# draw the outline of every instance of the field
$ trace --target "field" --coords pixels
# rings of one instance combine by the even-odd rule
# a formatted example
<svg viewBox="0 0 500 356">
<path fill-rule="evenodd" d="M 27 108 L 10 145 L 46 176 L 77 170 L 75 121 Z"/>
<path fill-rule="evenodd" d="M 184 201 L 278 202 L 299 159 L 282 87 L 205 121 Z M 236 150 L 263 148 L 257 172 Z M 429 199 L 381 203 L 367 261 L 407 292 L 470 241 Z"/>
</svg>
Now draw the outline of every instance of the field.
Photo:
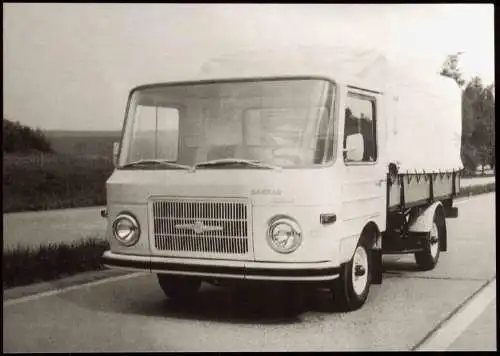
<svg viewBox="0 0 500 356">
<path fill-rule="evenodd" d="M 106 197 L 105 183 L 113 171 L 113 166 L 111 157 L 65 155 L 61 154 L 27 155 L 3 155 L 3 213 L 12 212 L 89 206 L 104 205 Z"/>
<path fill-rule="evenodd" d="M 51 154 L 34 153 L 30 154 L 4 154 L 3 161 L 3 212 L 13 212 L 104 205 L 106 197 L 105 192 L 105 183 L 113 171 L 112 157 L 113 143 L 120 140 L 121 132 L 117 131 L 45 131 L 44 134 L 55 153 Z"/>
<path fill-rule="evenodd" d="M 44 134 L 49 141 L 53 150 L 57 153 L 82 156 L 98 156 L 111 158 L 113 142 L 119 141 L 120 139 L 121 132 L 117 131 L 44 131 Z"/>
<path fill-rule="evenodd" d="M 35 153 L 27 155 L 15 154 L 4 154 L 3 161 L 3 212 L 14 212 L 32 210 L 40 210 L 101 205 L 105 205 L 105 182 L 113 171 L 112 156 L 113 142 L 120 140 L 120 132 L 111 132 L 53 131 L 44 132 L 54 151 L 54 154 L 39 154 Z"/>
</svg>

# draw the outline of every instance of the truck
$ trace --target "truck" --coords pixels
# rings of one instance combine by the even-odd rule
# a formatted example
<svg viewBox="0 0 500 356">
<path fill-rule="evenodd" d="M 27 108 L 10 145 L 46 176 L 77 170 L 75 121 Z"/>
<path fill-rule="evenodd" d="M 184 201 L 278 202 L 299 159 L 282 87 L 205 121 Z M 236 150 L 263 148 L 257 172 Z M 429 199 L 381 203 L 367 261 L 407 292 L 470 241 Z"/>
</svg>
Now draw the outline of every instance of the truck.
<svg viewBox="0 0 500 356">
<path fill-rule="evenodd" d="M 410 66 L 398 58 L 376 50 L 336 46 L 300 47 L 238 52 L 208 60 L 197 73 L 184 80 L 141 85 L 132 89 L 128 98 L 121 141 L 114 146 L 115 170 L 106 182 L 107 206 L 100 214 L 108 221 L 106 235 L 111 247 L 102 256 L 105 267 L 156 273 L 159 285 L 167 297 L 182 300 L 195 297 L 203 282 L 218 285 L 255 282 L 304 286 L 327 290 L 334 304 L 347 311 L 359 309 L 366 303 L 371 285 L 383 284 L 383 254 L 413 254 L 418 269 L 429 271 L 436 267 L 441 253 L 447 251 L 448 241 L 446 219 L 458 217 L 458 208 L 452 205 L 460 189 L 461 163 L 461 94 L 456 82 L 433 71 Z"/>
</svg>

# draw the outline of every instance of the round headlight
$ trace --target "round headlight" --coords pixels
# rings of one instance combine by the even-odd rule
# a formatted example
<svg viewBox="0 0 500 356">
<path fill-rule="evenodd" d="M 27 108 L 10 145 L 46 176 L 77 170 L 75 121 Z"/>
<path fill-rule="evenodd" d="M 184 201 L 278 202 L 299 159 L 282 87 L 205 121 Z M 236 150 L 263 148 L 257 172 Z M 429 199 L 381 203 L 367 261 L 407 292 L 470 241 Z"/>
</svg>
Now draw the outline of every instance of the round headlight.
<svg viewBox="0 0 500 356">
<path fill-rule="evenodd" d="M 270 222 L 267 235 L 268 244 L 277 252 L 282 253 L 290 253 L 296 250 L 300 245 L 302 241 L 302 236 L 300 228 L 297 222 L 288 217 L 277 217 Z"/>
<path fill-rule="evenodd" d="M 113 221 L 113 229 L 112 227 L 114 237 L 121 243 L 126 246 L 130 246 L 134 245 L 138 241 L 140 233 L 139 225 L 135 217 L 129 214 L 121 214 Z"/>
</svg>

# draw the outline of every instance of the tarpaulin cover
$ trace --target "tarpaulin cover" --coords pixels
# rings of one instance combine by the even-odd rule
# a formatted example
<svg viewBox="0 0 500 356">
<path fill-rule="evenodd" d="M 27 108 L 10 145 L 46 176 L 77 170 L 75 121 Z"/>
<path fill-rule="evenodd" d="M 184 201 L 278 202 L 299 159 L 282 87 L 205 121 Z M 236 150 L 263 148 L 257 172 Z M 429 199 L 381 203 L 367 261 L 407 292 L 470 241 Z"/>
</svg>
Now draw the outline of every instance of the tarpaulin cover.
<svg viewBox="0 0 500 356">
<path fill-rule="evenodd" d="M 381 110 L 382 116 L 378 118 L 379 130 L 379 146 L 386 142 L 386 154 L 380 157 L 385 164 L 392 162 L 398 163 L 401 172 L 447 172 L 464 168 L 460 157 L 461 135 L 461 92 L 457 84 L 451 79 L 439 75 L 439 68 L 433 68 L 420 63 L 418 59 L 387 54 L 376 50 L 353 48 L 342 46 L 303 46 L 301 47 L 287 47 L 234 53 L 208 61 L 202 67 L 196 79 L 296 76 L 319 76 L 328 77 L 343 85 L 351 85 L 382 92 L 385 110 Z"/>
</svg>

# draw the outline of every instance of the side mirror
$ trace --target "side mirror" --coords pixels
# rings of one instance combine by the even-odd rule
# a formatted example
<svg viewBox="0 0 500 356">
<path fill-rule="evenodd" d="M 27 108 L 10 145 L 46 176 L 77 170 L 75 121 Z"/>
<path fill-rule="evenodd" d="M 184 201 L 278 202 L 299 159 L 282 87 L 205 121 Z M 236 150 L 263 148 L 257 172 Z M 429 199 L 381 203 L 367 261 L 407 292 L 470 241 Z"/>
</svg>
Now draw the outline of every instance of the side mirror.
<svg viewBox="0 0 500 356">
<path fill-rule="evenodd" d="M 120 143 L 118 142 L 113 142 L 113 165 L 116 167 L 118 164 L 118 159 L 119 147 Z"/>
<path fill-rule="evenodd" d="M 358 133 L 347 136 L 346 141 L 346 146 L 345 150 L 346 154 L 346 159 L 349 161 L 353 161 L 355 162 L 362 161 L 364 153 L 364 140 L 362 134 Z"/>
</svg>

